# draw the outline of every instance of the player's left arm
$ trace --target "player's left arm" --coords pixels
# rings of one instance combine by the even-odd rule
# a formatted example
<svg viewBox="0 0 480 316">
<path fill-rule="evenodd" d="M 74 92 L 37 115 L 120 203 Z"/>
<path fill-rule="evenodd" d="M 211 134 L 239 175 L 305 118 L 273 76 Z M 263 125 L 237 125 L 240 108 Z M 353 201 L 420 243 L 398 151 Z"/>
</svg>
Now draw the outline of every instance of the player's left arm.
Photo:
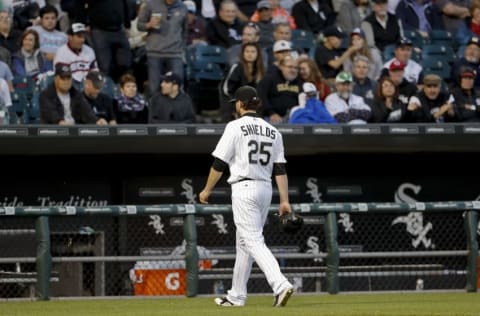
<svg viewBox="0 0 480 316">
<path fill-rule="evenodd" d="M 275 178 L 277 185 L 279 193 L 280 200 L 279 209 L 279 213 L 280 215 L 291 212 L 291 207 L 289 202 L 288 185 L 288 178 L 286 172 L 285 173 L 277 174 L 276 173 Z M 282 164 L 283 166 L 278 165 L 275 169 L 283 169 L 284 171 L 284 164 Z"/>
<path fill-rule="evenodd" d="M 222 176 L 223 172 L 229 166 L 225 162 L 218 158 L 215 158 L 209 173 L 205 186 L 201 192 L 200 191 L 199 198 L 200 202 L 204 204 L 208 204 L 208 199 L 213 189 Z"/>
<path fill-rule="evenodd" d="M 280 215 L 291 212 L 291 207 L 289 202 L 288 185 L 288 178 L 286 168 L 286 160 L 284 154 L 283 137 L 279 132 L 277 142 L 274 147 L 273 158 L 273 175 L 274 175 L 279 193 L 280 200 L 279 211 Z"/>
</svg>

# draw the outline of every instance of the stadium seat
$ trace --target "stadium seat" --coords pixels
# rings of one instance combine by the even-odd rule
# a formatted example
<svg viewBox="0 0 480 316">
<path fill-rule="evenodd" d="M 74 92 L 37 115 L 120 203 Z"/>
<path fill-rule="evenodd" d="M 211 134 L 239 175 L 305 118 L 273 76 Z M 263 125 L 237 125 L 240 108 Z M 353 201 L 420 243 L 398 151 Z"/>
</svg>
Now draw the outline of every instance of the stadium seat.
<svg viewBox="0 0 480 316">
<path fill-rule="evenodd" d="M 419 33 L 415 30 L 404 30 L 404 36 L 412 41 L 414 47 L 422 48 L 425 45 L 429 43 L 429 39 L 428 38 L 426 39 Z"/>
<path fill-rule="evenodd" d="M 27 98 L 29 98 L 33 95 L 33 91 L 35 87 L 35 84 L 32 78 L 27 76 L 14 76 L 13 80 L 12 81 L 13 86 L 16 93 L 21 94 L 27 96 Z"/>
<path fill-rule="evenodd" d="M 456 51 L 456 57 L 455 55 L 456 60 L 457 60 L 463 57 L 465 52 L 466 46 L 467 45 L 462 45 L 458 47 Z"/>
<path fill-rule="evenodd" d="M 192 78 L 198 81 L 202 79 L 211 80 L 218 80 L 218 81 L 222 80 L 224 76 L 224 72 L 220 66 L 216 63 L 212 62 L 200 61 L 195 61 L 192 66 Z"/>
<path fill-rule="evenodd" d="M 37 80 L 37 86 L 40 90 L 41 91 L 45 90 L 49 85 L 53 83 L 54 79 L 54 73 L 50 71 L 50 72 L 45 73 L 40 75 Z"/>
<path fill-rule="evenodd" d="M 303 49 L 306 53 L 310 54 L 310 52 L 314 51 L 316 46 L 315 41 L 315 37 L 314 35 L 311 31 L 296 29 L 292 31 L 292 43 L 294 48 L 298 48 Z"/>
<path fill-rule="evenodd" d="M 441 45 L 453 47 L 455 43 L 454 37 L 452 33 L 448 31 L 439 29 L 435 29 L 430 31 L 430 44 L 439 45 Z"/>
<path fill-rule="evenodd" d="M 435 74 L 440 76 L 444 81 L 449 80 L 451 67 L 448 63 L 440 59 L 436 58 L 424 58 L 421 62 L 422 68 L 423 66 L 423 71 L 425 75 L 430 74 Z"/>
<path fill-rule="evenodd" d="M 11 94 L 12 104 L 13 105 L 9 107 L 9 118 L 10 124 L 23 124 L 27 123 L 26 120 L 26 116 L 25 114 L 27 110 L 29 101 L 26 95 L 22 93 L 15 92 Z"/>
<path fill-rule="evenodd" d="M 101 92 L 106 94 L 110 96 L 112 98 L 114 98 L 120 95 L 120 91 L 118 85 L 114 82 L 112 78 L 108 76 L 106 76 L 105 79 L 105 83 L 103 87 Z"/>
<path fill-rule="evenodd" d="M 29 124 L 39 124 L 40 122 L 40 115 L 39 102 L 40 90 L 38 87 L 34 89 L 32 98 L 27 107 L 25 115 L 26 115 L 26 123 Z"/>
<path fill-rule="evenodd" d="M 454 62 L 455 57 L 455 53 L 452 47 L 452 46 L 432 44 L 428 44 L 430 45 L 425 45 L 422 50 L 422 60 L 429 59 L 440 60 L 450 64 Z"/>
<path fill-rule="evenodd" d="M 391 59 L 394 58 L 394 53 L 396 46 L 395 44 L 390 44 L 392 45 L 386 45 L 383 51 L 383 61 L 386 62 Z"/>
<path fill-rule="evenodd" d="M 199 62 L 209 62 L 218 64 L 223 67 L 227 65 L 228 61 L 228 56 L 226 51 L 224 47 L 213 45 L 198 45 L 190 51 L 192 61 Z"/>
</svg>

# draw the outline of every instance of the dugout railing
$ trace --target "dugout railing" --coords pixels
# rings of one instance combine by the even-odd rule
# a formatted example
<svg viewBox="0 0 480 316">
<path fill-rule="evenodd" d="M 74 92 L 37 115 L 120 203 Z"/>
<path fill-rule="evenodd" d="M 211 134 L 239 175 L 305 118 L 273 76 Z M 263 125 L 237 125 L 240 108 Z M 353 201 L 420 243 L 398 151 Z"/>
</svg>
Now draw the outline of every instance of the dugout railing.
<svg viewBox="0 0 480 316">
<path fill-rule="evenodd" d="M 479 201 L 453 201 L 451 202 L 418 202 L 414 204 L 402 203 L 330 203 L 292 204 L 293 210 L 306 216 L 316 214 L 325 216 L 323 232 L 325 239 L 325 251 L 314 253 L 274 253 L 278 259 L 294 259 L 317 258 L 324 260 L 323 267 L 312 267 L 301 273 L 316 277 L 324 277 L 326 284 L 326 291 L 331 294 L 339 293 L 339 278 L 351 275 L 372 277 L 378 275 L 391 276 L 411 275 L 413 270 L 415 275 L 431 275 L 455 273 L 465 273 L 465 283 L 464 289 L 469 292 L 477 291 L 477 266 L 478 250 L 477 233 Z M 11 263 L 28 263 L 35 264 L 35 272 L 10 271 L 0 271 L 0 282 L 24 282 L 36 287 L 35 296 L 42 300 L 48 300 L 50 296 L 50 282 L 58 281 L 55 271 L 52 271 L 52 262 L 91 262 L 96 264 L 95 269 L 103 270 L 105 262 L 130 262 L 140 260 L 176 261 L 183 260 L 185 268 L 186 296 L 193 297 L 199 293 L 199 279 L 213 279 L 230 278 L 231 269 L 212 269 L 208 271 L 199 271 L 199 260 L 211 260 L 234 259 L 234 253 L 199 255 L 197 245 L 198 237 L 196 223 L 196 216 L 231 213 L 231 205 L 167 204 L 163 205 L 128 205 L 97 207 L 0 207 L 0 217 L 35 217 L 36 257 L 7 257 L 0 255 L 0 264 Z M 154 214 L 183 216 L 183 235 L 185 242 L 185 251 L 183 255 L 117 256 L 51 256 L 51 235 L 49 218 L 53 216 L 128 216 L 132 217 Z M 357 251 L 341 252 L 338 243 L 338 214 L 440 213 L 453 212 L 463 215 L 466 249 L 415 251 Z M 460 270 L 452 271 L 439 264 L 389 265 L 349 265 L 340 266 L 340 259 L 361 258 L 365 259 L 384 258 L 430 258 L 447 257 L 466 257 L 466 265 Z M 100 295 L 104 292 L 102 279 L 96 286 Z M 260 272 L 254 269 L 252 273 L 253 278 L 262 276 Z M 272 205 L 270 212 L 276 212 L 278 205 Z M 287 274 L 295 269 L 291 267 L 284 269 Z"/>
</svg>

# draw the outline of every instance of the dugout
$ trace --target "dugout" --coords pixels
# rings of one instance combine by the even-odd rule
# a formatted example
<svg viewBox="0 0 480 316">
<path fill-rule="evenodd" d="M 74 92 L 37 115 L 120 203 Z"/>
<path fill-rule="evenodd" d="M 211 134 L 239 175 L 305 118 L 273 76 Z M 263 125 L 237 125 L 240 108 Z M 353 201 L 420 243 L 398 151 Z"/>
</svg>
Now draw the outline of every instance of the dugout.
<svg viewBox="0 0 480 316">
<path fill-rule="evenodd" d="M 222 125 L 164 125 L 160 126 L 76 127 L 38 126 L 7 127 L 0 129 L 0 162 L 10 172 L 2 178 L 0 202 L 4 206 L 38 205 L 43 206 L 96 206 L 116 204 L 192 203 L 203 186 L 212 160 L 210 155 L 223 129 Z M 288 163 L 291 201 L 295 203 L 312 202 L 398 202 L 467 200 L 476 200 L 480 194 L 476 166 L 479 160 L 480 126 L 463 124 L 441 125 L 407 125 L 329 126 L 282 126 Z M 95 230 L 103 233 L 104 255 L 140 255 L 140 247 L 151 246 L 157 235 L 151 231 L 146 234 L 137 234 L 138 226 L 145 228 L 145 218 L 132 219 L 133 225 L 120 218 L 88 218 L 52 220 L 52 231 L 76 232 L 81 226 L 102 227 Z M 442 218 L 425 220 L 425 225 L 430 221 L 433 227 L 428 236 L 445 243 L 445 247 L 461 248 L 465 239 L 462 234 L 442 236 L 443 232 L 462 228 L 461 218 L 453 220 L 447 215 Z M 122 263 L 114 266 L 106 264 L 103 276 L 105 280 L 115 280 L 116 288 L 105 288 L 105 295 L 124 295 L 132 294 L 124 284 L 128 281 L 128 272 L 135 263 Z M 391 241 L 390 236 L 396 236 L 395 243 L 401 242 L 406 250 L 411 249 L 411 237 L 406 231 L 405 224 L 398 223 L 380 234 L 377 239 Z M 178 218 L 169 218 L 167 224 L 171 241 L 165 241 L 165 247 L 177 247 L 182 235 L 176 231 Z M 212 198 L 217 203 L 229 203 L 229 186 L 221 180 Z M 200 236 L 215 236 L 201 241 L 208 248 L 217 235 L 215 227 L 206 221 L 199 228 Z M 358 236 L 344 234 L 343 246 L 357 247 Z M 362 290 L 369 287 L 363 279 L 354 285 L 340 290 Z M 362 231 L 362 244 L 377 247 L 369 237 L 368 231 Z M 362 219 L 351 217 L 354 222 L 375 223 L 375 217 Z M 416 279 L 412 278 L 403 288 L 414 289 Z M 72 168 L 62 170 L 58 165 L 67 160 Z M 455 288 L 461 287 L 461 280 L 452 277 Z M 314 289 L 316 284 L 303 282 L 306 288 Z M 384 223 L 390 223 L 395 219 L 385 218 Z M 350 261 L 353 267 L 361 263 Z M 215 247 L 226 247 L 226 242 Z M 90 269 L 88 274 L 92 276 L 94 269 Z M 444 228 L 440 225 L 451 222 Z M 214 288 L 212 281 L 208 288 Z"/>
</svg>

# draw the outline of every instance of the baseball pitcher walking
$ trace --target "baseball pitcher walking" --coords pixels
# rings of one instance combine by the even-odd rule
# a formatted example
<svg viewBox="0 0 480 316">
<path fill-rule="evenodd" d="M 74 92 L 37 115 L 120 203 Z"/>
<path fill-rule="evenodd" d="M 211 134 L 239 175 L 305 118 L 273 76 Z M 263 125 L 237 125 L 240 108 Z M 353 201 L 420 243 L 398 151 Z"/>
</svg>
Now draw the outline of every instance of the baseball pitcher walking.
<svg viewBox="0 0 480 316">
<path fill-rule="evenodd" d="M 227 180 L 232 189 L 232 205 L 234 222 L 236 227 L 236 257 L 233 273 L 232 286 L 225 297 L 215 299 L 215 303 L 220 306 L 245 306 L 247 295 L 247 284 L 254 259 L 263 272 L 274 293 L 274 307 L 285 306 L 288 300 L 293 293 L 293 287 L 280 270 L 278 262 L 264 242 L 263 229 L 267 216 L 272 197 L 272 189 L 271 178 L 273 173 L 277 184 L 280 196 L 279 214 L 291 212 L 288 194 L 288 182 L 285 165 L 284 150 L 282 136 L 276 128 L 258 116 L 256 112 L 261 103 L 256 90 L 249 86 L 243 86 L 238 89 L 233 100 L 239 118 L 227 124 L 224 131 L 213 153 L 214 161 L 210 170 L 206 184 L 199 197 L 201 203 L 208 203 L 208 199 L 213 189 L 228 166 L 230 170 L 230 176 Z"/>
</svg>

